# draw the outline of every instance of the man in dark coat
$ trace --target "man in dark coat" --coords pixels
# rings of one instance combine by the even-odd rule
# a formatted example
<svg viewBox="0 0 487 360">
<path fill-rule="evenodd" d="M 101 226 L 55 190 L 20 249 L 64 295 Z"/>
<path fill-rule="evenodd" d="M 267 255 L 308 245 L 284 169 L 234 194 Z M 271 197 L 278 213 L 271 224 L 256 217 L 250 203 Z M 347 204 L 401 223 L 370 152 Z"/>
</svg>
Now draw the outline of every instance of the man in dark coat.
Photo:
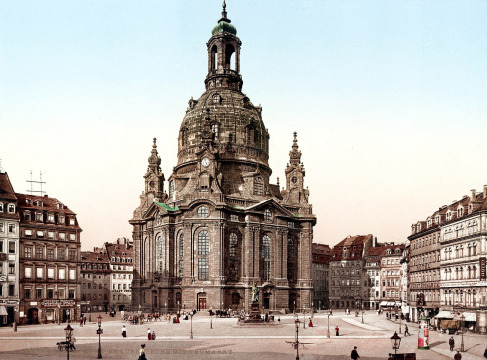
<svg viewBox="0 0 487 360">
<path fill-rule="evenodd" d="M 360 357 L 356 349 L 357 349 L 357 346 L 354 346 L 354 348 L 351 353 L 351 359 L 356 360 L 359 358 L 360 358 Z"/>
<path fill-rule="evenodd" d="M 453 336 L 449 339 L 450 351 L 453 351 L 454 349 L 455 342 Z"/>
<path fill-rule="evenodd" d="M 461 360 L 462 358 L 462 356 L 458 350 L 454 357 L 454 360 Z"/>
</svg>

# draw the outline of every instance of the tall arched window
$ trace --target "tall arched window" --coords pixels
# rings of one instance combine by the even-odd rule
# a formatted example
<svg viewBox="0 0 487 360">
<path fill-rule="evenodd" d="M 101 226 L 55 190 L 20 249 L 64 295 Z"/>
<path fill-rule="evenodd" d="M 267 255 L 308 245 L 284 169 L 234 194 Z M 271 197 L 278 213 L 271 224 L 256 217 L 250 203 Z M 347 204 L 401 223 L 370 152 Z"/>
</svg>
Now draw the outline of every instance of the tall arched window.
<svg viewBox="0 0 487 360">
<path fill-rule="evenodd" d="M 179 237 L 179 246 L 178 250 L 179 264 L 178 271 L 179 273 L 179 277 L 183 277 L 184 269 L 184 235 L 182 232 Z"/>
<path fill-rule="evenodd" d="M 289 237 L 287 243 L 287 276 L 289 281 L 295 281 L 296 277 L 295 275 L 296 269 L 296 253 L 295 240 L 293 237 Z"/>
<path fill-rule="evenodd" d="M 239 237 L 236 231 L 232 231 L 229 236 L 229 267 L 228 271 L 229 280 L 238 281 L 239 275 L 240 264 L 239 247 Z"/>
<path fill-rule="evenodd" d="M 164 256 L 163 258 L 164 251 L 164 247 L 163 240 L 162 236 L 159 235 L 157 238 L 157 258 L 156 262 L 157 266 L 157 271 L 160 273 L 164 272 L 163 271 L 163 262 Z"/>
<path fill-rule="evenodd" d="M 263 270 L 263 277 L 264 281 L 266 281 L 270 280 L 270 273 L 271 265 L 270 267 L 271 255 L 271 241 L 269 236 L 268 235 L 264 235 L 262 239 L 262 248 Z"/>
<path fill-rule="evenodd" d="M 203 230 L 198 233 L 198 280 L 208 280 L 209 274 L 208 256 L 209 252 L 209 234 L 207 230 Z"/>
</svg>

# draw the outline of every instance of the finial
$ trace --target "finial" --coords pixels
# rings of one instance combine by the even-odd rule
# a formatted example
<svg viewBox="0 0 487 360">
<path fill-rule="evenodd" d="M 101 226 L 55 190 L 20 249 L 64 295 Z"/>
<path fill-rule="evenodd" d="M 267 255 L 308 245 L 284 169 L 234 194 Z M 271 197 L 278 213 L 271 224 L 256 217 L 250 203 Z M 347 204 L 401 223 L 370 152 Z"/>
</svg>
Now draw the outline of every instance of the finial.
<svg viewBox="0 0 487 360">
<path fill-rule="evenodd" d="M 226 3 L 225 0 L 224 0 L 222 4 L 223 9 L 221 14 L 222 16 L 222 17 L 218 22 L 224 21 L 230 23 L 230 21 L 227 17 L 226 7 Z"/>
<path fill-rule="evenodd" d="M 153 148 L 156 148 L 157 147 L 156 143 L 156 139 L 154 136 L 153 141 Z"/>
</svg>

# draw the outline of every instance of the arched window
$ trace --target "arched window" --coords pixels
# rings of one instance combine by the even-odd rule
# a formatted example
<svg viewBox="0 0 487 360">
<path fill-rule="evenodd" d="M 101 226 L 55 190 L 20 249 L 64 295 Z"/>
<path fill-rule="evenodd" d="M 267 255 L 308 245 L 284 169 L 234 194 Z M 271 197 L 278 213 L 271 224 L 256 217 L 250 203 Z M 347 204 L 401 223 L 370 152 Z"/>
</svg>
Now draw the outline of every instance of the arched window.
<svg viewBox="0 0 487 360">
<path fill-rule="evenodd" d="M 272 213 L 269 209 L 265 209 L 264 214 L 264 221 L 267 222 L 271 222 L 272 220 Z"/>
<path fill-rule="evenodd" d="M 229 261 L 228 276 L 229 280 L 234 281 L 238 281 L 240 274 L 240 263 L 239 240 L 239 233 L 235 230 L 230 233 L 229 238 L 229 246 L 228 244 L 229 252 Z"/>
<path fill-rule="evenodd" d="M 173 180 L 172 179 L 169 183 L 169 197 L 172 198 L 174 194 L 175 189 L 175 185 Z"/>
<path fill-rule="evenodd" d="M 211 69 L 212 71 L 216 71 L 217 70 L 217 66 L 218 62 L 217 61 L 217 56 L 218 50 L 216 45 L 212 47 L 211 52 Z"/>
<path fill-rule="evenodd" d="M 254 178 L 254 194 L 257 195 L 263 195 L 264 193 L 264 183 L 262 177 L 258 176 Z"/>
<path fill-rule="evenodd" d="M 295 240 L 293 237 L 289 237 L 287 241 L 287 276 L 288 280 L 292 282 L 295 281 L 296 258 L 296 254 L 295 251 L 296 249 L 295 244 Z"/>
<path fill-rule="evenodd" d="M 156 242 L 157 248 L 157 254 L 156 267 L 158 272 L 161 273 L 163 272 L 163 262 L 164 256 L 163 258 L 164 248 L 163 240 L 162 236 L 159 235 L 157 238 Z"/>
<path fill-rule="evenodd" d="M 268 235 L 264 235 L 262 239 L 262 248 L 263 270 L 263 277 L 264 281 L 266 281 L 270 280 L 270 272 L 271 268 L 270 264 L 271 258 L 271 241 L 269 236 Z"/>
<path fill-rule="evenodd" d="M 179 263 L 179 267 L 178 269 L 179 273 L 179 277 L 183 277 L 184 271 L 184 235 L 182 232 L 179 237 L 179 246 L 178 251 Z"/>
<path fill-rule="evenodd" d="M 207 230 L 203 230 L 198 233 L 198 280 L 208 280 L 209 274 L 208 253 L 209 255 L 209 234 Z"/>
<path fill-rule="evenodd" d="M 225 68 L 227 69 L 231 69 L 232 67 L 232 56 L 235 52 L 235 48 L 234 47 L 232 44 L 228 44 L 225 49 Z M 234 65 L 233 68 L 234 69 L 235 69 Z"/>
</svg>

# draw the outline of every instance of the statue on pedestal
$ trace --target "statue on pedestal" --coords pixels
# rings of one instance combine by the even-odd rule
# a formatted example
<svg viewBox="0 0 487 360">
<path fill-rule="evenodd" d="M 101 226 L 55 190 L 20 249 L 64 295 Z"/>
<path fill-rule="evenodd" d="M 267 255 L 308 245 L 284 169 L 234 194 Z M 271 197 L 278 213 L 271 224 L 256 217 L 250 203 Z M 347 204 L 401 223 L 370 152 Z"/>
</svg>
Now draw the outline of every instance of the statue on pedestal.
<svg viewBox="0 0 487 360">
<path fill-rule="evenodd" d="M 259 294 L 260 290 L 258 288 L 256 283 L 254 282 L 252 290 L 252 303 L 258 303 L 259 301 Z"/>
</svg>

